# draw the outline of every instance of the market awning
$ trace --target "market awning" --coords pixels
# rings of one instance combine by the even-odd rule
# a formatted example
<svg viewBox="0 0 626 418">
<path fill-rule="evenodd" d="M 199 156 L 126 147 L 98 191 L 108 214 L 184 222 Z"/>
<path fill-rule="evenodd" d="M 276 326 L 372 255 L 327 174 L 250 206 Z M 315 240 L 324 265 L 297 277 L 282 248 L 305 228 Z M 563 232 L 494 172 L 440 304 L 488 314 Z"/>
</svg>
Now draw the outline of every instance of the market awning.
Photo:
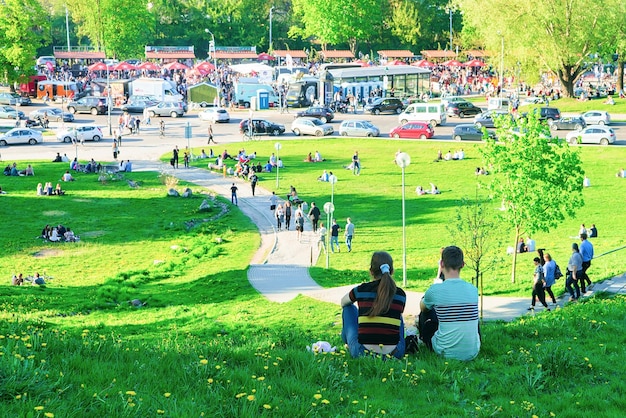
<svg viewBox="0 0 626 418">
<path fill-rule="evenodd" d="M 145 53 L 145 59 L 194 59 L 195 57 L 194 52 L 186 51 L 149 51 Z"/>
<path fill-rule="evenodd" d="M 455 58 L 457 54 L 453 51 L 443 50 L 423 50 L 421 52 L 425 59 L 440 59 L 444 58 L 448 59 Z"/>
<path fill-rule="evenodd" d="M 106 57 L 104 52 L 94 51 L 55 51 L 53 56 L 57 59 L 97 59 L 101 60 L 106 58 Z"/>
<path fill-rule="evenodd" d="M 331 58 L 355 58 L 354 54 L 351 51 L 347 50 L 323 50 L 318 52 L 322 56 L 326 59 Z"/>
<path fill-rule="evenodd" d="M 214 54 L 216 59 L 250 59 L 257 60 L 258 54 L 254 51 L 223 51 L 217 50 Z"/>
<path fill-rule="evenodd" d="M 401 58 L 410 58 L 414 57 L 415 54 L 409 50 L 379 50 L 381 51 L 377 51 L 378 55 L 382 58 L 386 59 Z"/>
<path fill-rule="evenodd" d="M 293 58 L 307 58 L 307 54 L 302 50 L 273 50 L 272 54 L 277 57 L 284 58 L 288 55 L 292 57 Z"/>
</svg>

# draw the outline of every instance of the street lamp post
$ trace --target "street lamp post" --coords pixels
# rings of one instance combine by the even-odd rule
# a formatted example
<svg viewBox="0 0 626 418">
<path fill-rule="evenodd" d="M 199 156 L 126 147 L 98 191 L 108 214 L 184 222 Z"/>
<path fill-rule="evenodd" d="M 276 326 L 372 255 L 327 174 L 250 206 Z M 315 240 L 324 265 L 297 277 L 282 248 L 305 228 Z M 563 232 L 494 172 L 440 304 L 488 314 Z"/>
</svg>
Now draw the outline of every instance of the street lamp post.
<svg viewBox="0 0 626 418">
<path fill-rule="evenodd" d="M 331 228 L 330 224 L 330 220 L 335 208 L 333 202 L 326 202 L 323 207 L 324 211 L 327 215 L 327 222 L 326 227 L 327 225 L 326 244 L 325 242 L 326 248 L 326 268 L 329 269 L 329 264 L 330 234 Z"/>
<path fill-rule="evenodd" d="M 333 174 L 329 176 L 328 180 L 331 185 L 331 203 L 335 204 L 334 203 L 334 185 L 337 181 L 337 177 Z"/>
<path fill-rule="evenodd" d="M 217 89 L 218 106 L 221 106 L 221 90 L 219 77 L 217 65 L 215 39 L 213 34 L 208 28 L 204 31 L 211 35 L 211 41 L 209 44 L 209 52 L 212 56 L 215 69 L 214 68 L 215 76 L 215 81 Z"/>
<path fill-rule="evenodd" d="M 452 8 L 450 8 L 448 9 L 449 13 L 449 23 L 450 41 L 450 51 L 453 51 L 453 13 Z"/>
<path fill-rule="evenodd" d="M 403 248 L 403 286 L 406 286 L 407 280 L 407 274 L 406 251 L 406 224 L 405 201 L 405 168 L 409 165 L 411 160 L 409 155 L 404 152 L 400 152 L 396 157 L 396 162 L 398 166 L 402 168 L 402 226 Z"/>
<path fill-rule="evenodd" d="M 268 51 L 272 51 L 273 50 L 272 39 L 272 22 L 274 6 L 272 6 L 269 11 L 269 47 Z"/>
<path fill-rule="evenodd" d="M 279 152 L 282 147 L 281 143 L 277 142 L 276 142 L 274 146 L 277 152 L 276 171 L 276 187 L 278 190 L 279 186 L 279 163 L 280 161 Z"/>
<path fill-rule="evenodd" d="M 501 42 L 501 52 L 500 73 L 500 97 L 503 97 L 504 83 L 504 74 L 503 70 L 504 64 L 504 37 L 500 32 Z"/>
<path fill-rule="evenodd" d="M 107 119 L 109 130 L 109 134 L 111 137 L 112 133 L 112 128 L 111 109 L 112 103 L 111 99 L 111 95 L 110 76 L 109 66 L 107 63 L 107 94 L 106 98 L 107 104 Z M 119 134 L 121 135 L 121 131 Z"/>
</svg>

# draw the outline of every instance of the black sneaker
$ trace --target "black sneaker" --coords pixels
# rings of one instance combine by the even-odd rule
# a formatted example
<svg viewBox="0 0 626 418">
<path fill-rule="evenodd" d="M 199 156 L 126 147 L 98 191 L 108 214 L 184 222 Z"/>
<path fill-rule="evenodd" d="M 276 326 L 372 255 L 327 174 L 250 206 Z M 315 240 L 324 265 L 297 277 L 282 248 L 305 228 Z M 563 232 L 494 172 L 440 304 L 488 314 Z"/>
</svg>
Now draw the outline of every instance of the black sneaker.
<svg viewBox="0 0 626 418">
<path fill-rule="evenodd" d="M 529 311 L 530 311 L 534 310 L 534 306 L 532 306 L 527 309 Z"/>
</svg>

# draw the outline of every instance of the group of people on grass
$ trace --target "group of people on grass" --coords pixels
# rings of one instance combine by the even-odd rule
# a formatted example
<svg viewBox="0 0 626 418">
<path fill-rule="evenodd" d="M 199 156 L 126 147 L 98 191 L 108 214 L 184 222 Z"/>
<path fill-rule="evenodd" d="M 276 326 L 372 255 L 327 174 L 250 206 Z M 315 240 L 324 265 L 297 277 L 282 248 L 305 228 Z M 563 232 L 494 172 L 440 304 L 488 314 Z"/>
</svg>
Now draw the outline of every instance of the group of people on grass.
<svg viewBox="0 0 626 418">
<path fill-rule="evenodd" d="M 34 285 L 45 285 L 45 281 L 44 277 L 37 272 L 32 276 L 24 277 L 22 273 L 12 276 L 11 284 L 14 286 L 21 286 L 28 282 Z"/>
<path fill-rule="evenodd" d="M 449 151 L 444 155 L 441 150 L 438 150 L 437 155 L 435 162 L 443 161 L 464 160 L 465 158 L 465 153 L 463 149 L 459 149 L 461 150 L 455 151 L 453 154 L 450 149 Z"/>
<path fill-rule="evenodd" d="M 434 184 L 430 182 L 430 186 L 431 186 L 429 190 L 425 190 L 422 186 L 417 186 L 416 189 L 416 194 L 420 196 L 422 195 L 429 194 L 436 195 L 441 194 L 441 192 L 438 187 Z"/>
<path fill-rule="evenodd" d="M 45 185 L 38 183 L 36 193 L 39 196 L 61 196 L 65 194 L 65 191 L 61 187 L 59 182 L 54 189 L 51 182 L 46 182 Z"/>
<path fill-rule="evenodd" d="M 70 228 L 60 224 L 57 226 L 50 226 L 48 223 L 43 229 L 41 233 L 40 238 L 44 239 L 51 242 L 76 242 L 80 240 L 80 239 Z"/>
<path fill-rule="evenodd" d="M 308 153 L 306 158 L 302 161 L 307 162 L 320 162 L 325 161 L 322 157 L 319 151 L 316 150 L 314 155 L 310 152 Z"/>
<path fill-rule="evenodd" d="M 34 170 L 31 164 L 28 164 L 26 168 L 22 170 L 17 167 L 17 163 L 15 161 L 12 165 L 10 164 L 7 165 L 2 173 L 6 176 L 34 176 Z"/>
</svg>

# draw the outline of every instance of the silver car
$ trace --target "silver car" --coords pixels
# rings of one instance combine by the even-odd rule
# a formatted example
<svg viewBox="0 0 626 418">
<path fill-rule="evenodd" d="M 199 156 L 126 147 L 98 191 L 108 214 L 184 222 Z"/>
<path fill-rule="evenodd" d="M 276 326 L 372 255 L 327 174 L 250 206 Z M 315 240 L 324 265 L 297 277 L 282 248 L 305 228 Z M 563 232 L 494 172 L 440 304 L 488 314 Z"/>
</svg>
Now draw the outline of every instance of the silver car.
<svg viewBox="0 0 626 418">
<path fill-rule="evenodd" d="M 162 102 L 157 105 L 146 108 L 148 112 L 151 117 L 160 116 L 170 116 L 174 118 L 184 116 L 187 110 L 186 104 L 182 102 Z"/>
<path fill-rule="evenodd" d="M 363 120 L 346 120 L 341 123 L 339 130 L 339 134 L 342 136 L 361 137 L 378 137 L 380 134 L 380 130 L 375 126 L 371 122 Z"/>
<path fill-rule="evenodd" d="M 584 120 L 587 125 L 610 125 L 611 119 L 609 113 L 605 111 L 601 111 L 591 110 L 593 111 L 588 111 L 580 115 L 583 120 Z"/>
<path fill-rule="evenodd" d="M 0 146 L 12 145 L 19 144 L 29 144 L 34 145 L 43 142 L 43 136 L 41 132 L 36 130 L 25 128 L 15 128 L 10 130 L 5 134 L 0 137 Z"/>
<path fill-rule="evenodd" d="M 292 123 L 291 128 L 292 132 L 297 136 L 302 135 L 312 135 L 320 137 L 327 135 L 333 135 L 334 129 L 330 124 L 324 123 L 320 120 L 316 118 L 310 117 L 300 117 L 295 119 Z"/>
<path fill-rule="evenodd" d="M 584 144 L 595 144 L 606 145 L 614 143 L 616 139 L 616 135 L 612 128 L 600 125 L 590 125 L 580 131 L 573 131 L 567 134 L 566 139 L 568 143 L 573 144 L 581 143 Z"/>
<path fill-rule="evenodd" d="M 100 141 L 103 137 L 102 131 L 100 127 L 95 125 L 82 125 L 74 127 L 68 128 L 61 130 L 57 133 L 57 140 L 67 143 L 75 141 L 83 142 L 84 141 L 92 141 L 96 142 Z"/>
</svg>

